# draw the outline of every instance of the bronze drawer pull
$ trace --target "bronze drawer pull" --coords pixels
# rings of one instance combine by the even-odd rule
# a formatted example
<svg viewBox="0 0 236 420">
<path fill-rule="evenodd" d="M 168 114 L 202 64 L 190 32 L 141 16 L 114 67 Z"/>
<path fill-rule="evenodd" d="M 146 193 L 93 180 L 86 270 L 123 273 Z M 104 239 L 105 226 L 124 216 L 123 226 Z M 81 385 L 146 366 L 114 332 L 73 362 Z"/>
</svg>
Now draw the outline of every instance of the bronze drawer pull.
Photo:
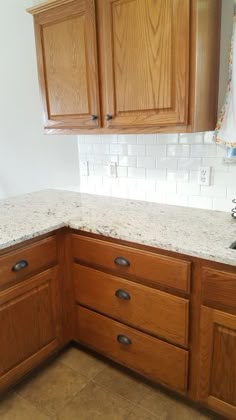
<svg viewBox="0 0 236 420">
<path fill-rule="evenodd" d="M 93 114 L 92 116 L 91 114 L 91 119 L 94 121 L 98 119 L 98 116 Z"/>
<path fill-rule="evenodd" d="M 131 298 L 129 294 L 129 293 L 124 290 L 120 289 L 117 289 L 115 293 L 115 296 L 119 298 L 119 299 L 126 300 L 130 300 Z"/>
<path fill-rule="evenodd" d="M 16 272 L 20 271 L 28 266 L 28 262 L 25 260 L 21 260 L 17 262 L 16 263 L 12 268 L 12 271 L 15 272 Z"/>
<path fill-rule="evenodd" d="M 117 336 L 117 341 L 121 344 L 125 345 L 129 345 L 132 344 L 131 338 L 130 340 L 127 336 L 120 334 L 118 335 Z"/>
<path fill-rule="evenodd" d="M 130 266 L 130 262 L 125 258 L 121 256 L 117 257 L 116 257 L 114 261 L 115 264 L 119 266 L 126 267 Z"/>
</svg>

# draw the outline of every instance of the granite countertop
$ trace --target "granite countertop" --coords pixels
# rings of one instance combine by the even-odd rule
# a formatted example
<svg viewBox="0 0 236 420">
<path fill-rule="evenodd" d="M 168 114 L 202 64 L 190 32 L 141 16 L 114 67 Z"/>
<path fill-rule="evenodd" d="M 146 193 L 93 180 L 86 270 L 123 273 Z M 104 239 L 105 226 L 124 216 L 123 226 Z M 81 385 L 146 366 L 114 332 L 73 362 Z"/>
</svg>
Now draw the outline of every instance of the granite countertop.
<svg viewBox="0 0 236 420">
<path fill-rule="evenodd" d="M 57 190 L 47 190 L 31 193 L 7 199 L 0 200 L 0 250 L 10 246 L 57 229 L 66 226 L 76 229 L 109 237 L 160 248 L 227 264 L 236 266 L 236 251 L 228 248 L 236 239 L 236 220 L 232 219 L 229 213 L 145 202 L 115 198 Z"/>
</svg>

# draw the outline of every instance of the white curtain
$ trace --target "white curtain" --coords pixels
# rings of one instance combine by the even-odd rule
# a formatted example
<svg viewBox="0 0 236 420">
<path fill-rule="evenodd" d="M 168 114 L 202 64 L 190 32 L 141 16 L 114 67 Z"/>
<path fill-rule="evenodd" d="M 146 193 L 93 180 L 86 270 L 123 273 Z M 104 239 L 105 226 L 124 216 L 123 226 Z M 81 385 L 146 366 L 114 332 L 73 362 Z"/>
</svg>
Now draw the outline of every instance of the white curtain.
<svg viewBox="0 0 236 420">
<path fill-rule="evenodd" d="M 219 143 L 231 148 L 236 148 L 236 16 L 235 14 L 233 24 L 233 31 L 231 47 L 230 56 L 229 76 L 228 87 L 226 96 L 225 103 L 221 111 L 216 127 L 214 139 L 216 143 Z"/>
</svg>

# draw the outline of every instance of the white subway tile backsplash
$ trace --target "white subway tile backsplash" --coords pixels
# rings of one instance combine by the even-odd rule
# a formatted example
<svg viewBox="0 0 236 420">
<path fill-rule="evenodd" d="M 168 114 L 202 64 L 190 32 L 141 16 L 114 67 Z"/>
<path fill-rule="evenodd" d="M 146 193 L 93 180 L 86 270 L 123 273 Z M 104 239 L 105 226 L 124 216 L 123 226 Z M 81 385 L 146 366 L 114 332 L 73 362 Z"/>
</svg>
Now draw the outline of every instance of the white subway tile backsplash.
<svg viewBox="0 0 236 420">
<path fill-rule="evenodd" d="M 165 145 L 170 144 L 178 144 L 178 134 L 158 134 L 157 137 L 157 144 L 161 144 Z"/>
<path fill-rule="evenodd" d="M 177 185 L 176 182 L 161 181 L 157 181 L 156 184 L 156 191 L 160 193 L 167 194 L 176 194 L 177 189 Z"/>
<path fill-rule="evenodd" d="M 229 165 L 223 162 L 222 158 L 218 157 L 203 157 L 202 160 L 202 165 L 205 166 L 210 166 L 217 171 L 219 170 L 221 172 L 229 172 Z"/>
<path fill-rule="evenodd" d="M 92 150 L 94 154 L 110 154 L 110 145 L 108 144 L 92 144 L 93 148 Z M 86 153 L 90 153 L 89 151 Z M 89 144 L 88 146 L 90 146 Z M 113 154 L 112 152 L 111 154 Z"/>
<path fill-rule="evenodd" d="M 145 178 L 146 174 L 146 169 L 144 168 L 128 167 L 128 177 L 131 178 L 139 179 L 140 178 Z"/>
<path fill-rule="evenodd" d="M 105 144 L 117 143 L 117 137 L 119 136 L 115 135 L 102 135 L 99 137 L 101 137 L 101 141 L 104 145 Z M 96 137 L 95 135 L 94 137 Z"/>
<path fill-rule="evenodd" d="M 226 157 L 226 150 L 225 146 L 218 145 L 216 146 L 217 150 L 217 157 L 222 157 L 222 158 Z"/>
<path fill-rule="evenodd" d="M 118 135 L 117 137 L 117 141 L 118 143 L 129 144 L 137 144 L 137 135 Z"/>
<path fill-rule="evenodd" d="M 147 168 L 146 173 L 147 179 L 161 180 L 165 180 L 166 178 L 166 170 L 164 169 L 157 169 Z"/>
<path fill-rule="evenodd" d="M 128 166 L 137 167 L 137 157 L 135 156 L 118 156 L 118 162 L 120 166 Z"/>
<path fill-rule="evenodd" d="M 156 144 L 156 135 L 154 134 L 146 134 L 144 135 L 142 134 L 137 136 L 137 144 L 144 144 L 151 145 Z"/>
<path fill-rule="evenodd" d="M 172 157 L 189 157 L 190 151 L 190 146 L 188 145 L 168 145 L 167 148 L 167 156 Z"/>
<path fill-rule="evenodd" d="M 167 181 L 170 181 L 175 182 L 173 181 L 179 182 L 177 181 L 188 182 L 189 180 L 189 172 L 187 171 L 171 171 L 167 170 Z"/>
<path fill-rule="evenodd" d="M 128 155 L 140 156 L 144 156 L 145 154 L 146 149 L 144 145 L 128 145 Z"/>
<path fill-rule="evenodd" d="M 176 205 L 187 206 L 188 204 L 188 196 L 176 194 L 166 194 L 165 197 L 165 201 L 167 204 Z"/>
<path fill-rule="evenodd" d="M 142 156 L 138 157 L 137 158 L 137 167 L 151 168 L 155 168 L 156 166 L 156 161 L 155 157 L 151 157 L 147 156 L 141 157 Z"/>
<path fill-rule="evenodd" d="M 147 149 L 146 152 L 147 156 L 154 156 L 158 158 L 162 157 L 166 157 L 166 146 L 164 145 L 147 145 Z"/>
<path fill-rule="evenodd" d="M 110 144 L 110 154 L 117 155 L 127 155 L 128 151 L 128 146 L 125 144 Z"/>
<path fill-rule="evenodd" d="M 202 144 L 203 142 L 203 133 L 184 133 L 179 135 L 179 144 L 183 145 L 196 144 Z"/>
<path fill-rule="evenodd" d="M 233 207 L 231 200 L 231 199 L 228 198 L 224 199 L 215 197 L 214 199 L 213 197 L 213 207 L 212 205 L 213 210 L 224 211 L 230 212 Z"/>
<path fill-rule="evenodd" d="M 78 148 L 80 163 L 80 191 L 111 196 L 145 200 L 194 207 L 230 211 L 233 206 L 231 200 L 236 197 L 236 165 L 224 163 L 222 158 L 226 156 L 226 148 L 213 143 L 213 132 L 206 133 L 179 134 L 105 135 L 83 135 L 78 137 Z M 210 186 L 199 186 L 198 182 L 199 166 L 212 166 L 212 181 Z M 110 166 L 116 162 L 116 176 L 114 176 Z"/>
<path fill-rule="evenodd" d="M 177 185 L 177 193 L 181 194 L 185 194 L 190 196 L 195 195 L 199 195 L 200 193 L 200 187 L 199 185 L 195 183 L 196 184 L 185 182 L 184 183 L 178 182 Z"/>
<path fill-rule="evenodd" d="M 219 197 L 226 198 L 226 188 L 221 186 L 216 185 L 213 185 L 209 186 L 201 186 L 201 195 L 210 197 L 214 198 Z"/>
<path fill-rule="evenodd" d="M 212 209 L 212 198 L 208 197 L 196 196 L 189 196 L 188 202 L 188 206 L 190 207 L 208 209 Z"/>
<path fill-rule="evenodd" d="M 166 157 L 159 157 L 161 158 L 156 158 L 156 168 L 161 169 L 169 169 L 173 170 L 177 169 L 178 165 L 178 159 Z"/>
<path fill-rule="evenodd" d="M 128 175 L 128 168 L 124 166 L 117 166 L 117 176 L 120 177 L 127 177 Z"/>
<path fill-rule="evenodd" d="M 192 145 L 191 148 L 191 157 L 201 157 L 199 158 L 206 157 L 213 157 L 217 156 L 217 146 L 212 144 L 213 145 L 207 145 L 209 144 L 205 145 L 204 144 L 204 148 L 202 145 Z"/>
<path fill-rule="evenodd" d="M 201 165 L 201 158 L 179 158 L 178 161 L 178 169 L 181 170 L 198 170 Z"/>
<path fill-rule="evenodd" d="M 155 192 L 156 190 L 156 184 L 155 180 L 143 179 L 138 179 L 137 182 L 137 189 L 142 191 L 149 192 Z"/>
</svg>

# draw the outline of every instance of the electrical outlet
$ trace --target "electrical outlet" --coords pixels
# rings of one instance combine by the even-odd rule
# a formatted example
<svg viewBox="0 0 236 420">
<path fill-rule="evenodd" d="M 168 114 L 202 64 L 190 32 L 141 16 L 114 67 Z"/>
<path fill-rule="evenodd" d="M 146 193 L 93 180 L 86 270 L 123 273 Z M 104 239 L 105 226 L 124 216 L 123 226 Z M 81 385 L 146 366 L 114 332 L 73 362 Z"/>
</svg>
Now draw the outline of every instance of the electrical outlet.
<svg viewBox="0 0 236 420">
<path fill-rule="evenodd" d="M 203 166 L 199 168 L 199 179 L 198 181 L 199 185 L 208 186 L 211 184 L 211 167 L 209 166 Z"/>
</svg>

